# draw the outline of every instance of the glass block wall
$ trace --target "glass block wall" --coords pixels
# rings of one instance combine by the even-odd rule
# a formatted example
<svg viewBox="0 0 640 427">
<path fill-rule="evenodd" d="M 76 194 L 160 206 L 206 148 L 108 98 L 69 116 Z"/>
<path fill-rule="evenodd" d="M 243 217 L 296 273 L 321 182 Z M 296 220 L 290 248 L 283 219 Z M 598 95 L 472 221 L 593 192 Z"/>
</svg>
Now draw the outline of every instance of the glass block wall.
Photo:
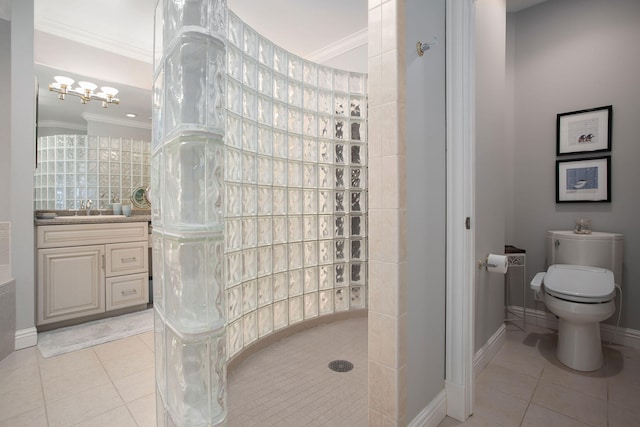
<svg viewBox="0 0 640 427">
<path fill-rule="evenodd" d="M 224 163 L 224 105 L 226 0 L 159 0 L 156 6 L 155 22 L 153 107 L 152 176 L 152 202 L 153 248 L 157 426 L 209 426 L 223 423 L 226 415 L 226 350 L 223 259 L 224 254 L 223 189 Z"/>
<path fill-rule="evenodd" d="M 228 12 L 225 180 L 226 197 L 225 224 L 225 254 L 228 350 L 230 358 L 247 346 L 276 331 L 301 321 L 336 312 L 366 308 L 366 286 L 367 222 L 366 207 L 367 147 L 366 143 L 367 75 L 338 70 L 311 63 L 276 46 L 242 22 L 240 18 Z"/>
<path fill-rule="evenodd" d="M 217 425 L 224 422 L 226 411 L 226 361 L 256 340 L 298 322 L 337 312 L 366 308 L 366 174 L 366 75 L 331 69 L 303 60 L 266 40 L 226 9 L 226 0 L 158 1 L 155 26 L 152 159 L 151 166 L 153 241 L 156 375 L 158 426 Z"/>
<path fill-rule="evenodd" d="M 57 135 L 38 138 L 37 148 L 37 166 L 34 176 L 34 209 L 39 210 L 51 209 L 55 210 L 80 209 L 80 203 L 90 198 L 93 202 L 93 209 L 109 209 L 112 201 L 129 202 L 132 192 L 139 187 L 148 187 L 150 183 L 150 142 L 117 137 L 77 135 Z"/>
</svg>

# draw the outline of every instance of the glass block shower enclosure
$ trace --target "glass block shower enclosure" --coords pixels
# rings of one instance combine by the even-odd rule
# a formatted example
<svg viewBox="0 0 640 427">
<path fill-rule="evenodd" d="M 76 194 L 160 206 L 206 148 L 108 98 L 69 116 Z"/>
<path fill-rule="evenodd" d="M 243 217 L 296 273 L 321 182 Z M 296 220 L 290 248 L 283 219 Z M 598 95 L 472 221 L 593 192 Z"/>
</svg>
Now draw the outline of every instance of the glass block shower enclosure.
<svg viewBox="0 0 640 427">
<path fill-rule="evenodd" d="M 225 421 L 226 409 L 226 361 L 260 339 L 296 323 L 338 312 L 366 308 L 367 201 L 366 134 L 366 75 L 337 70 L 312 63 L 290 53 L 262 37 L 226 8 L 225 0 L 159 1 L 156 11 L 154 106 L 151 184 L 154 196 L 152 206 L 158 425 L 216 425 Z"/>
</svg>

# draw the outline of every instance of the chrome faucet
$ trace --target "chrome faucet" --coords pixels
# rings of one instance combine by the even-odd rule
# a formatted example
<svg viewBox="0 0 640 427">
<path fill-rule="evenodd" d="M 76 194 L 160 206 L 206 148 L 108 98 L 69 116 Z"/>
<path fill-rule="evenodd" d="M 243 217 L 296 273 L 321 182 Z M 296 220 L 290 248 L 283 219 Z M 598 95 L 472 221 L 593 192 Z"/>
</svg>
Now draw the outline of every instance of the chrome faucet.
<svg viewBox="0 0 640 427">
<path fill-rule="evenodd" d="M 90 215 L 91 208 L 92 204 L 93 203 L 91 199 L 88 199 L 86 202 L 86 215 Z"/>
</svg>

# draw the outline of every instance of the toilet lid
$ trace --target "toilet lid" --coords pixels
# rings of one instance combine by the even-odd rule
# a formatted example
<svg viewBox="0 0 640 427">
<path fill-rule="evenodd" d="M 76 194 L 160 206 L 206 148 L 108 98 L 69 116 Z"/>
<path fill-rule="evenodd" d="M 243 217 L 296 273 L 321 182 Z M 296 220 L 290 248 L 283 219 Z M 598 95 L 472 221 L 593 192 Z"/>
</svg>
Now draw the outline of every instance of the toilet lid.
<svg viewBox="0 0 640 427">
<path fill-rule="evenodd" d="M 562 298 L 582 302 L 599 302 L 611 300 L 615 294 L 615 286 L 613 273 L 609 270 L 601 268 L 585 266 L 556 264 L 549 267 L 544 278 L 544 287 L 549 294 Z"/>
</svg>

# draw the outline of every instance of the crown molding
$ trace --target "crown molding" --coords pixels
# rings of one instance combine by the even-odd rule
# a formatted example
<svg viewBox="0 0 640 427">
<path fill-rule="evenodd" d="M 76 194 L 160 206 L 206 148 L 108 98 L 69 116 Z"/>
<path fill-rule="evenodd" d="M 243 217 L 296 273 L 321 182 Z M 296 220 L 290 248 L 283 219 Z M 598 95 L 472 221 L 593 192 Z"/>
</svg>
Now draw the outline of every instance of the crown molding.
<svg viewBox="0 0 640 427">
<path fill-rule="evenodd" d="M 149 63 L 153 63 L 153 51 L 133 45 L 121 42 L 112 38 L 106 37 L 103 35 L 78 29 L 61 22 L 45 16 L 36 23 L 36 30 L 81 43 L 99 49 L 109 51 L 130 58 Z"/>
<path fill-rule="evenodd" d="M 152 126 L 150 122 L 149 123 L 127 119 L 119 119 L 97 114 L 87 113 L 86 112 L 81 114 L 81 117 L 86 120 L 96 122 L 135 128 L 146 129 L 150 130 Z"/>
<path fill-rule="evenodd" d="M 317 63 L 322 63 L 347 52 L 368 43 L 368 29 L 365 28 L 320 49 L 315 51 L 305 56 L 305 59 Z"/>
<path fill-rule="evenodd" d="M 44 120 L 37 123 L 38 127 L 47 128 L 61 128 L 74 130 L 79 131 L 87 131 L 87 126 L 82 124 L 61 121 L 51 120 Z"/>
</svg>

